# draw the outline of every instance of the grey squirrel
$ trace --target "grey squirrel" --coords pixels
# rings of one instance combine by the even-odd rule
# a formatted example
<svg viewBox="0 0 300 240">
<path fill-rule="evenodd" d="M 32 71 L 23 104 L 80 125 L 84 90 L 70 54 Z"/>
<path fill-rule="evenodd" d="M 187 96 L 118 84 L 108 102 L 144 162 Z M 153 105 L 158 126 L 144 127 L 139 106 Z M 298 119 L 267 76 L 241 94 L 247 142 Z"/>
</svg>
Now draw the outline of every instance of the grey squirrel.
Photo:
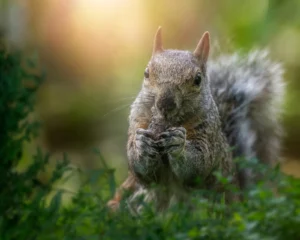
<svg viewBox="0 0 300 240">
<path fill-rule="evenodd" d="M 213 172 L 218 169 L 226 176 L 233 173 L 235 183 L 240 187 L 244 188 L 255 179 L 255 174 L 248 170 L 238 168 L 232 160 L 240 156 L 246 159 L 256 158 L 263 163 L 271 165 L 279 160 L 281 130 L 280 117 L 284 93 L 283 70 L 280 64 L 270 61 L 267 51 L 252 51 L 245 56 L 236 53 L 231 55 L 222 55 L 213 60 L 208 60 L 210 49 L 210 34 L 205 31 L 194 52 L 177 50 L 164 50 L 162 43 L 161 27 L 155 37 L 152 56 L 144 72 L 144 79 L 142 88 L 132 105 L 129 120 L 128 142 L 127 147 L 129 166 L 129 175 L 127 179 L 117 192 L 115 198 L 108 203 L 109 207 L 117 209 L 124 190 L 131 190 L 133 196 L 139 192 L 149 192 L 152 201 L 156 202 L 159 210 L 167 208 L 173 198 L 184 199 L 192 189 L 198 188 L 213 189 L 222 191 L 222 187 L 218 185 Z M 154 183 L 161 187 L 156 191 L 152 191 L 150 186 Z M 203 180 L 200 185 L 199 178 Z"/>
</svg>

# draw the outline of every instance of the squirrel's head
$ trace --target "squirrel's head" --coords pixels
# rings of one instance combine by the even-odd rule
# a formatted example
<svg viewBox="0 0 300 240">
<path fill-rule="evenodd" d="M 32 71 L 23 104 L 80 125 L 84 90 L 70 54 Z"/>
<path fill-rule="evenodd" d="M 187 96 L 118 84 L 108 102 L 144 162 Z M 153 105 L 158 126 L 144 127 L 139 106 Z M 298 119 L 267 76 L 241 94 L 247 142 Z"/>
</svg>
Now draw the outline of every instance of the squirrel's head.
<svg viewBox="0 0 300 240">
<path fill-rule="evenodd" d="M 162 43 L 161 28 L 159 28 L 155 37 L 152 57 L 145 70 L 144 75 L 144 82 L 143 87 L 145 91 L 154 97 L 154 107 L 166 120 L 179 122 L 183 120 L 197 111 L 201 103 L 203 104 L 209 94 L 209 87 L 206 72 L 206 65 L 209 54 L 210 44 L 210 37 L 208 32 L 204 33 L 194 51 L 194 52 L 175 50 L 164 50 Z"/>
</svg>

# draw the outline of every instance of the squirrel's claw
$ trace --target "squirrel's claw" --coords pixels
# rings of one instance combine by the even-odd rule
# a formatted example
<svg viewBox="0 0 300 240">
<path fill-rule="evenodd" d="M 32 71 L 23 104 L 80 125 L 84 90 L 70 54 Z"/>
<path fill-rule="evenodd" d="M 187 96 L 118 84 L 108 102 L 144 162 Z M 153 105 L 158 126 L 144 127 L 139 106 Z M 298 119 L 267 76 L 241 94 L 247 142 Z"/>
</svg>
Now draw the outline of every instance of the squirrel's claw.
<svg viewBox="0 0 300 240">
<path fill-rule="evenodd" d="M 183 127 L 174 127 L 170 128 L 166 131 L 161 133 L 159 137 L 162 138 L 164 138 L 170 136 L 178 136 L 184 138 L 185 138 L 186 134 L 186 129 Z"/>
<path fill-rule="evenodd" d="M 185 128 L 181 127 L 177 128 L 171 128 L 167 130 L 167 131 L 160 134 L 160 137 L 158 141 L 156 142 L 159 147 L 162 148 L 165 153 L 174 154 L 176 154 L 181 153 L 184 148 L 186 140 L 186 132 Z"/>
</svg>

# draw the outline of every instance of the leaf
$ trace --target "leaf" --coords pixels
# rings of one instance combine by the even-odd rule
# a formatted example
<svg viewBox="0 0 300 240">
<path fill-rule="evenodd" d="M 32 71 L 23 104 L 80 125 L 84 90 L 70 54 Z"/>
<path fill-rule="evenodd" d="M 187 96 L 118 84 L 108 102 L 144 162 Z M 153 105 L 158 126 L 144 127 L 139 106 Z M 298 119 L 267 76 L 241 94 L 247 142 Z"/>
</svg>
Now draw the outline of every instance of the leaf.
<svg viewBox="0 0 300 240">
<path fill-rule="evenodd" d="M 53 212 L 57 212 L 61 206 L 61 202 L 63 194 L 63 191 L 61 190 L 59 190 L 53 197 L 51 200 L 50 204 L 48 208 L 49 211 Z"/>
</svg>

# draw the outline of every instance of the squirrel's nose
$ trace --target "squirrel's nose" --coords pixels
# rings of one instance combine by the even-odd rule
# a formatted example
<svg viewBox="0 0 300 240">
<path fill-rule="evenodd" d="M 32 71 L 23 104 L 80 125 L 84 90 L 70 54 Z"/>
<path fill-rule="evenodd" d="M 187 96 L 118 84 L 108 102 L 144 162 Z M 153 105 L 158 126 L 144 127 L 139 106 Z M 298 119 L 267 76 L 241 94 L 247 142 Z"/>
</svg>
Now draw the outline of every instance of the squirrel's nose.
<svg viewBox="0 0 300 240">
<path fill-rule="evenodd" d="M 171 113 L 176 109 L 176 105 L 175 100 L 172 96 L 161 97 L 157 102 L 156 105 L 159 111 L 165 116 Z"/>
</svg>

